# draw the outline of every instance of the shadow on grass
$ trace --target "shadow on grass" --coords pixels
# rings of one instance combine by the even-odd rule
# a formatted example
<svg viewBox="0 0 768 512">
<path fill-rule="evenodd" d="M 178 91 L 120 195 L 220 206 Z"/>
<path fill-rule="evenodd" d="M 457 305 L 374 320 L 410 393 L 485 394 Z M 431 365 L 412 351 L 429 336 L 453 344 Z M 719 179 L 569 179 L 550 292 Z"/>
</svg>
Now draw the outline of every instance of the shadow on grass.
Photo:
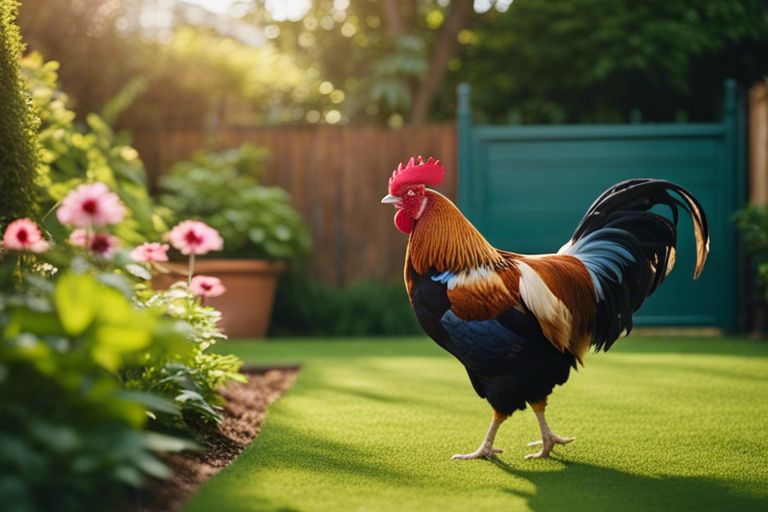
<svg viewBox="0 0 768 512">
<path fill-rule="evenodd" d="M 257 440 L 251 448 L 257 451 L 258 455 L 252 459 L 257 466 L 256 471 L 267 472 L 275 468 L 294 467 L 301 467 L 314 471 L 317 475 L 326 474 L 349 474 L 378 481 L 388 481 L 394 484 L 402 484 L 411 479 L 410 475 L 390 469 L 375 454 L 346 442 L 342 442 L 320 437 L 316 432 L 310 432 L 290 426 L 282 422 L 270 426 L 277 439 L 269 439 L 273 436 L 268 434 Z"/>
<path fill-rule="evenodd" d="M 280 496 L 265 496 L 259 482 L 270 477 L 271 473 L 299 468 L 312 474 L 328 488 L 343 486 L 345 481 L 362 478 L 377 482 L 383 481 L 392 486 L 401 486 L 413 481 L 412 475 L 389 468 L 374 453 L 357 447 L 350 443 L 325 438 L 314 432 L 292 427 L 284 420 L 270 425 L 270 429 L 256 439 L 239 458 L 236 463 L 225 469 L 220 477 L 207 482 L 184 506 L 183 512 L 238 511 L 283 512 L 297 512 L 305 507 L 298 508 Z M 316 496 L 304 496 L 307 506 L 320 504 L 323 498 Z M 290 491 L 301 493 L 301 489 L 289 486 Z M 221 476 L 230 475 L 228 479 Z"/>
<path fill-rule="evenodd" d="M 756 496 L 746 495 L 728 487 L 728 482 L 704 477 L 664 476 L 644 476 L 584 463 L 561 461 L 563 466 L 555 470 L 537 471 L 512 466 L 501 460 L 495 460 L 494 464 L 501 470 L 515 476 L 529 480 L 536 488 L 536 492 L 528 493 L 515 489 L 507 489 L 509 493 L 526 499 L 531 510 L 539 512 L 558 510 L 598 512 L 603 511 L 677 511 L 767 510 L 768 500 Z"/>
</svg>

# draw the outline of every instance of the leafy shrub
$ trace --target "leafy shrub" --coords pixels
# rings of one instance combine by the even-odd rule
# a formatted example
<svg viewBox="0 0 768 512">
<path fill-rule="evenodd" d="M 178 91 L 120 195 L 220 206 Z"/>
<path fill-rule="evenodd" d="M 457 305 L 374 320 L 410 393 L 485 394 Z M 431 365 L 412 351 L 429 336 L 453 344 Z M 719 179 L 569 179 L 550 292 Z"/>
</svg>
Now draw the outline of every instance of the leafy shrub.
<svg viewBox="0 0 768 512">
<path fill-rule="evenodd" d="M 756 269 L 758 281 L 763 285 L 768 284 L 768 206 L 763 206 L 750 205 L 737 213 L 735 217 L 737 226 L 741 233 L 747 251 L 751 256 Z"/>
<path fill-rule="evenodd" d="M 68 109 L 68 97 L 58 88 L 57 77 L 58 62 L 44 62 L 41 55 L 33 53 L 23 59 L 22 65 L 23 73 L 30 85 L 32 99 L 41 121 L 38 137 L 41 148 L 41 156 L 37 179 L 42 190 L 41 204 L 43 212 L 50 212 L 70 191 L 82 183 L 97 181 L 102 182 L 112 189 L 129 208 L 129 216 L 115 228 L 115 235 L 128 244 L 138 244 L 148 239 L 157 238 L 166 227 L 147 191 L 145 171 L 137 151 L 131 147 L 127 136 L 115 134 L 108 124 L 96 114 L 87 114 L 84 125 L 77 126 L 74 112 Z M 44 228 L 58 235 L 63 233 L 62 228 L 48 215 Z"/>
<path fill-rule="evenodd" d="M 196 218 L 202 220 L 220 232 L 225 241 L 225 248 L 222 254 L 227 257 L 241 257 L 274 260 L 292 260 L 308 251 L 310 243 L 307 232 L 300 216 L 291 206 L 288 194 L 282 188 L 260 186 L 257 180 L 266 156 L 265 150 L 248 145 L 244 145 L 238 149 L 212 153 L 199 153 L 190 161 L 176 164 L 160 183 L 164 193 L 160 198 L 160 203 L 181 218 Z"/>
<path fill-rule="evenodd" d="M 11 285 L 0 292 L 0 410 L 4 414 L 0 436 L 0 493 L 13 510 L 103 510 L 130 486 L 141 486 L 147 476 L 165 477 L 168 471 L 154 454 L 155 450 L 177 450 L 195 446 L 183 439 L 151 433 L 151 429 L 174 429 L 187 435 L 219 420 L 217 388 L 228 379 L 245 380 L 237 374 L 241 362 L 235 357 L 205 353 L 222 335 L 217 326 L 219 312 L 201 305 L 200 298 L 192 295 L 193 286 L 182 282 L 166 292 L 154 293 L 145 283 L 151 276 L 146 266 L 166 258 L 167 244 L 146 244 L 128 253 L 115 247 L 112 233 L 129 214 L 116 195 L 100 182 L 81 185 L 66 196 L 54 216 L 68 227 L 76 227 L 66 243 L 47 239 L 31 219 L 17 219 L 5 229 L 0 257 L 0 275 Z M 214 230 L 193 221 L 185 229 L 206 228 L 212 240 L 221 242 Z M 200 426 L 197 418 L 212 420 Z M 209 243 L 204 251 L 219 245 Z"/>
<path fill-rule="evenodd" d="M 82 271 L 61 271 L 51 281 L 35 274 L 28 276 L 20 293 L 3 297 L 0 306 L 0 409 L 4 413 L 0 435 L 0 493 L 8 510 L 56 510 L 63 511 L 104 510 L 129 486 L 140 486 L 146 476 L 167 477 L 167 470 L 152 452 L 159 450 L 178 450 L 191 447 L 190 442 L 146 432 L 147 410 L 174 412 L 173 404 L 153 395 L 127 392 L 120 387 L 117 375 L 123 369 L 160 354 L 183 355 L 188 348 L 175 323 L 154 311 L 136 309 L 125 292 L 127 282 L 113 274 L 94 273 L 82 260 L 75 260 L 75 267 L 83 267 Z"/>
<path fill-rule="evenodd" d="M 413 312 L 402 283 L 361 282 L 342 288 L 325 285 L 313 280 L 303 272 L 286 275 L 278 290 L 270 330 L 273 335 L 358 336 L 410 335 L 423 333 Z"/>
<path fill-rule="evenodd" d="M 15 22 L 18 6 L 17 0 L 0 0 L 0 226 L 18 217 L 30 216 L 34 212 L 36 194 L 35 185 L 35 170 L 37 163 L 37 152 L 35 134 L 37 123 L 26 97 L 25 88 L 20 75 L 19 61 L 23 48 L 18 27 Z"/>
<path fill-rule="evenodd" d="M 198 418 L 211 422 L 220 423 L 220 408 L 221 398 L 217 390 L 229 380 L 245 382 L 245 377 L 239 373 L 242 361 L 234 356 L 207 352 L 216 342 L 226 338 L 218 326 L 222 314 L 211 307 L 204 307 L 183 281 L 172 285 L 169 290 L 156 292 L 146 285 L 137 287 L 137 297 L 149 310 L 164 314 L 186 323 L 190 327 L 185 334 L 190 344 L 190 354 L 188 360 L 181 360 L 177 357 L 163 358 L 153 358 L 151 362 L 124 374 L 124 384 L 129 389 L 137 389 L 158 393 L 175 401 L 181 410 L 182 415 L 168 414 L 157 416 L 160 423 L 167 427 L 181 430 L 195 428 Z"/>
</svg>

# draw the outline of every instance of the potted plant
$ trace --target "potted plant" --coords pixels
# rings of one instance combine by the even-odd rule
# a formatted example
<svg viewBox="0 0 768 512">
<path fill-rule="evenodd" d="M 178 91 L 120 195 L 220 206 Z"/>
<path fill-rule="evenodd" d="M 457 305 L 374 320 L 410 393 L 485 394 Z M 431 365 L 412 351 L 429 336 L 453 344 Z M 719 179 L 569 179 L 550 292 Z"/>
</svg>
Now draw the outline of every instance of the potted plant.
<svg viewBox="0 0 768 512">
<path fill-rule="evenodd" d="M 217 259 L 202 258 L 195 262 L 195 273 L 211 275 L 219 278 L 228 291 L 225 295 L 209 299 L 210 305 L 222 311 L 224 331 L 231 337 L 263 337 L 266 333 L 272 309 L 278 276 L 287 263 L 306 253 L 310 245 L 309 237 L 300 215 L 291 207 L 289 195 L 282 188 L 262 186 L 258 181 L 266 155 L 266 150 L 246 144 L 237 149 L 218 152 L 199 153 L 190 160 L 176 164 L 161 181 L 160 203 L 179 219 L 197 219 L 212 227 L 220 233 L 224 243 Z M 166 276 L 158 286 L 168 285 L 172 279 Z"/>
</svg>

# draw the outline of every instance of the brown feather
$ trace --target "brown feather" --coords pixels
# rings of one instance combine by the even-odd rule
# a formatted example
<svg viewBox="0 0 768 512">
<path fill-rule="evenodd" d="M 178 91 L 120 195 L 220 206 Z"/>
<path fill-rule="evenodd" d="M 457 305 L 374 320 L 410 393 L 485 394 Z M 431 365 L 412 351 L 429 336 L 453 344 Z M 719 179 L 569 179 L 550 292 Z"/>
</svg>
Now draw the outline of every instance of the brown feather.
<svg viewBox="0 0 768 512">
<path fill-rule="evenodd" d="M 426 193 L 428 200 L 426 208 L 410 236 L 408 253 L 407 257 L 417 273 L 424 274 L 433 266 L 438 272 L 449 271 L 455 273 L 481 266 L 496 268 L 504 263 L 500 255 L 463 215 L 453 203 L 439 193 L 428 189 Z"/>
<path fill-rule="evenodd" d="M 571 314 L 569 339 L 566 347 L 583 365 L 583 359 L 589 347 L 596 310 L 596 298 L 591 278 L 588 271 L 581 261 L 574 257 L 565 255 L 547 255 L 538 257 L 527 257 L 521 256 L 520 260 L 529 266 L 535 271 L 550 290 L 565 306 Z"/>
<path fill-rule="evenodd" d="M 489 277 L 476 280 L 448 290 L 447 294 L 454 313 L 460 318 L 467 320 L 484 320 L 496 318 L 516 304 L 515 297 L 508 289 L 500 276 L 495 272 L 491 272 Z"/>
</svg>

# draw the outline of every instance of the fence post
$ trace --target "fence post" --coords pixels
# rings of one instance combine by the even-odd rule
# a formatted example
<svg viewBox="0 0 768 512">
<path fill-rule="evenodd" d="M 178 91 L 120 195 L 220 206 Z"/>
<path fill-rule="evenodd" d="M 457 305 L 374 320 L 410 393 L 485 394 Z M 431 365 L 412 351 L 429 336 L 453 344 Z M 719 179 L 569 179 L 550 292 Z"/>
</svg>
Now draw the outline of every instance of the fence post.
<svg viewBox="0 0 768 512">
<path fill-rule="evenodd" d="M 749 111 L 750 165 L 749 196 L 752 203 L 758 205 L 768 205 L 768 82 L 762 81 L 753 85 L 749 92 Z"/>
<path fill-rule="evenodd" d="M 471 86 L 466 83 L 462 83 L 457 86 L 458 101 L 457 120 L 458 154 L 457 158 L 458 168 L 457 192 L 456 194 L 458 203 L 463 207 L 468 198 L 463 195 L 468 188 L 471 170 L 471 148 L 472 144 L 471 139 L 472 120 L 471 99 Z"/>
</svg>

